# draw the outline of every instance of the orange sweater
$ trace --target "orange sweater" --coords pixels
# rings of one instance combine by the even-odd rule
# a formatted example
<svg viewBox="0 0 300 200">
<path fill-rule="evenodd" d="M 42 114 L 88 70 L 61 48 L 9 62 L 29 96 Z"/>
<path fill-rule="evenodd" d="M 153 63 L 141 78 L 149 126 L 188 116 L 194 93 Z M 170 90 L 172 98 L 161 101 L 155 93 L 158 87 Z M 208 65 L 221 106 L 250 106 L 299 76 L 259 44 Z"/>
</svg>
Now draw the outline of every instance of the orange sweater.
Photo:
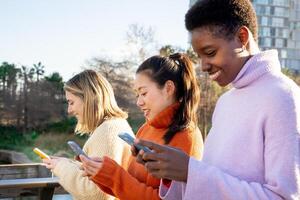
<svg viewBox="0 0 300 200">
<path fill-rule="evenodd" d="M 103 191 L 123 200 L 140 199 L 150 200 L 155 199 L 159 199 L 158 191 L 160 183 L 160 179 L 155 178 L 147 172 L 144 166 L 136 162 L 135 157 L 131 156 L 129 163 L 128 169 L 124 169 L 113 160 L 107 157 L 103 157 L 103 163 L 102 167 L 92 179 Z M 178 104 L 173 104 L 160 113 L 152 120 L 145 123 L 139 130 L 137 134 L 137 138 L 148 140 L 161 144 L 164 144 L 163 136 L 171 122 L 174 113 L 178 108 Z M 201 156 L 203 148 L 203 143 L 201 134 L 198 128 L 192 131 L 186 130 L 176 133 L 169 144 L 169 145 L 180 149 L 192 156 L 199 159 Z"/>
</svg>

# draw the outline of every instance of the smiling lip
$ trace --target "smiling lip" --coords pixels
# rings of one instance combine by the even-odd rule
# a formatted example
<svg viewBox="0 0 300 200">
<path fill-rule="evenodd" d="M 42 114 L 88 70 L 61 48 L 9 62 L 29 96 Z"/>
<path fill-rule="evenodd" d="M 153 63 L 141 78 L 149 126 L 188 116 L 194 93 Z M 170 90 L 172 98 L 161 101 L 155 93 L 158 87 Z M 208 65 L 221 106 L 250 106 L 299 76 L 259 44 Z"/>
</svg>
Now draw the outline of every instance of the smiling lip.
<svg viewBox="0 0 300 200">
<path fill-rule="evenodd" d="M 221 75 L 221 70 L 219 70 L 215 72 L 209 74 L 210 79 L 215 80 Z"/>
<path fill-rule="evenodd" d="M 148 115 L 150 111 L 149 109 L 142 109 L 144 113 L 145 118 L 147 115 L 148 117 Z"/>
</svg>

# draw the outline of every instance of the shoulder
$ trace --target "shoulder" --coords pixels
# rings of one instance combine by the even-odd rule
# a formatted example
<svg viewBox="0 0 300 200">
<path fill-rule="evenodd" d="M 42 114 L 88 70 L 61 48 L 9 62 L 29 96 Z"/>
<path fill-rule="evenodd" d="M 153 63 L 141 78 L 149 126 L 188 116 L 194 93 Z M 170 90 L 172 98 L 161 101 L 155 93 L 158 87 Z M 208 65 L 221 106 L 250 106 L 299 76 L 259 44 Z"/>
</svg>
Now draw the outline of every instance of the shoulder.
<svg viewBox="0 0 300 200">
<path fill-rule="evenodd" d="M 111 118 L 113 119 L 108 119 L 106 120 L 95 129 L 94 133 L 96 133 L 102 130 L 115 130 L 130 129 L 131 132 L 131 128 L 129 124 L 126 119 L 120 118 Z"/>
<path fill-rule="evenodd" d="M 132 132 L 132 130 L 126 119 L 120 118 L 114 118 L 112 119 L 108 119 L 98 126 L 92 134 L 90 138 L 99 137 L 104 137 L 108 138 L 110 137 L 114 137 L 121 132 L 127 132 L 131 134 Z"/>
<path fill-rule="evenodd" d="M 290 109 L 300 102 L 300 89 L 295 82 L 283 74 L 281 72 L 280 74 L 274 75 L 269 78 L 268 82 L 264 86 L 263 90 L 259 93 L 262 97 L 262 101 L 264 100 L 266 104 L 272 105 L 272 109 L 279 109 L 286 108 Z"/>
</svg>

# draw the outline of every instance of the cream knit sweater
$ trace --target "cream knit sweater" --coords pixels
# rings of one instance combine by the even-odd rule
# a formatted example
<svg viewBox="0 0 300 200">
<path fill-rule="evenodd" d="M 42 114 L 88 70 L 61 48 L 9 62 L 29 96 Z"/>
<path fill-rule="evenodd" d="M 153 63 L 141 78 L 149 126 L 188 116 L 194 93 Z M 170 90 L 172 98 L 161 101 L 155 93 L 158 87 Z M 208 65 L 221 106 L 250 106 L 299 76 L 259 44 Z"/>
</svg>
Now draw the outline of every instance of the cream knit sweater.
<svg viewBox="0 0 300 200">
<path fill-rule="evenodd" d="M 121 140 L 117 135 L 121 132 L 127 132 L 133 134 L 131 129 L 128 123 L 125 119 L 116 118 L 114 119 L 110 119 L 105 121 L 98 127 L 96 129 L 86 142 L 83 148 L 87 155 L 93 157 L 97 157 L 108 156 L 126 168 L 130 154 L 130 146 Z M 111 200 L 115 199 L 115 198 L 101 191 L 95 183 L 87 178 L 82 176 L 82 172 L 80 169 L 80 162 L 74 161 L 70 159 L 66 159 L 58 162 L 56 166 L 53 170 L 55 176 L 59 177 L 59 182 L 63 187 L 67 191 L 72 195 L 73 199 L 80 200 L 97 200 Z"/>
</svg>

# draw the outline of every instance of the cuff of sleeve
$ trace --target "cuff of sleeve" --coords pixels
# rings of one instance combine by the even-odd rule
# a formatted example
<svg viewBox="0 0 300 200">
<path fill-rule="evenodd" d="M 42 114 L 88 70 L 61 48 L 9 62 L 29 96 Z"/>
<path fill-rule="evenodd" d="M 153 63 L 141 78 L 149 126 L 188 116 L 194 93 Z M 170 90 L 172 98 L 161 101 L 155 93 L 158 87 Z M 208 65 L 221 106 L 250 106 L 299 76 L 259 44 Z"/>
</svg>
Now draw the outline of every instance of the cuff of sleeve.
<svg viewBox="0 0 300 200">
<path fill-rule="evenodd" d="M 57 163 L 55 167 L 52 171 L 54 175 L 58 177 L 62 176 L 62 174 L 64 174 L 66 167 L 65 167 L 69 162 L 69 160 L 65 159 L 63 159 L 61 160 Z"/>
<path fill-rule="evenodd" d="M 163 180 L 162 179 L 160 184 L 159 191 L 159 197 L 162 199 L 182 199 L 185 189 L 185 183 L 181 182 L 173 181 L 170 182 L 170 187 L 168 187 L 163 184 Z"/>
<path fill-rule="evenodd" d="M 113 184 L 113 175 L 116 173 L 118 164 L 113 160 L 106 156 L 103 157 L 102 166 L 96 175 L 92 177 L 92 180 L 97 184 L 102 185 L 107 187 L 111 187 Z"/>
<path fill-rule="evenodd" d="M 162 183 L 165 187 L 170 188 L 172 181 L 173 180 L 163 179 L 162 178 Z"/>
<path fill-rule="evenodd" d="M 207 180 L 210 180 L 205 178 L 207 178 L 206 172 L 207 170 L 207 164 L 206 164 L 203 162 L 195 159 L 191 157 L 189 161 L 188 174 L 186 185 L 186 189 L 184 193 L 184 198 L 190 198 L 191 195 L 195 194 L 195 192 L 199 192 L 197 193 L 202 194 L 199 190 L 205 190 L 204 188 L 208 185 Z M 209 172 L 209 176 L 212 176 L 211 172 L 210 174 Z"/>
</svg>

